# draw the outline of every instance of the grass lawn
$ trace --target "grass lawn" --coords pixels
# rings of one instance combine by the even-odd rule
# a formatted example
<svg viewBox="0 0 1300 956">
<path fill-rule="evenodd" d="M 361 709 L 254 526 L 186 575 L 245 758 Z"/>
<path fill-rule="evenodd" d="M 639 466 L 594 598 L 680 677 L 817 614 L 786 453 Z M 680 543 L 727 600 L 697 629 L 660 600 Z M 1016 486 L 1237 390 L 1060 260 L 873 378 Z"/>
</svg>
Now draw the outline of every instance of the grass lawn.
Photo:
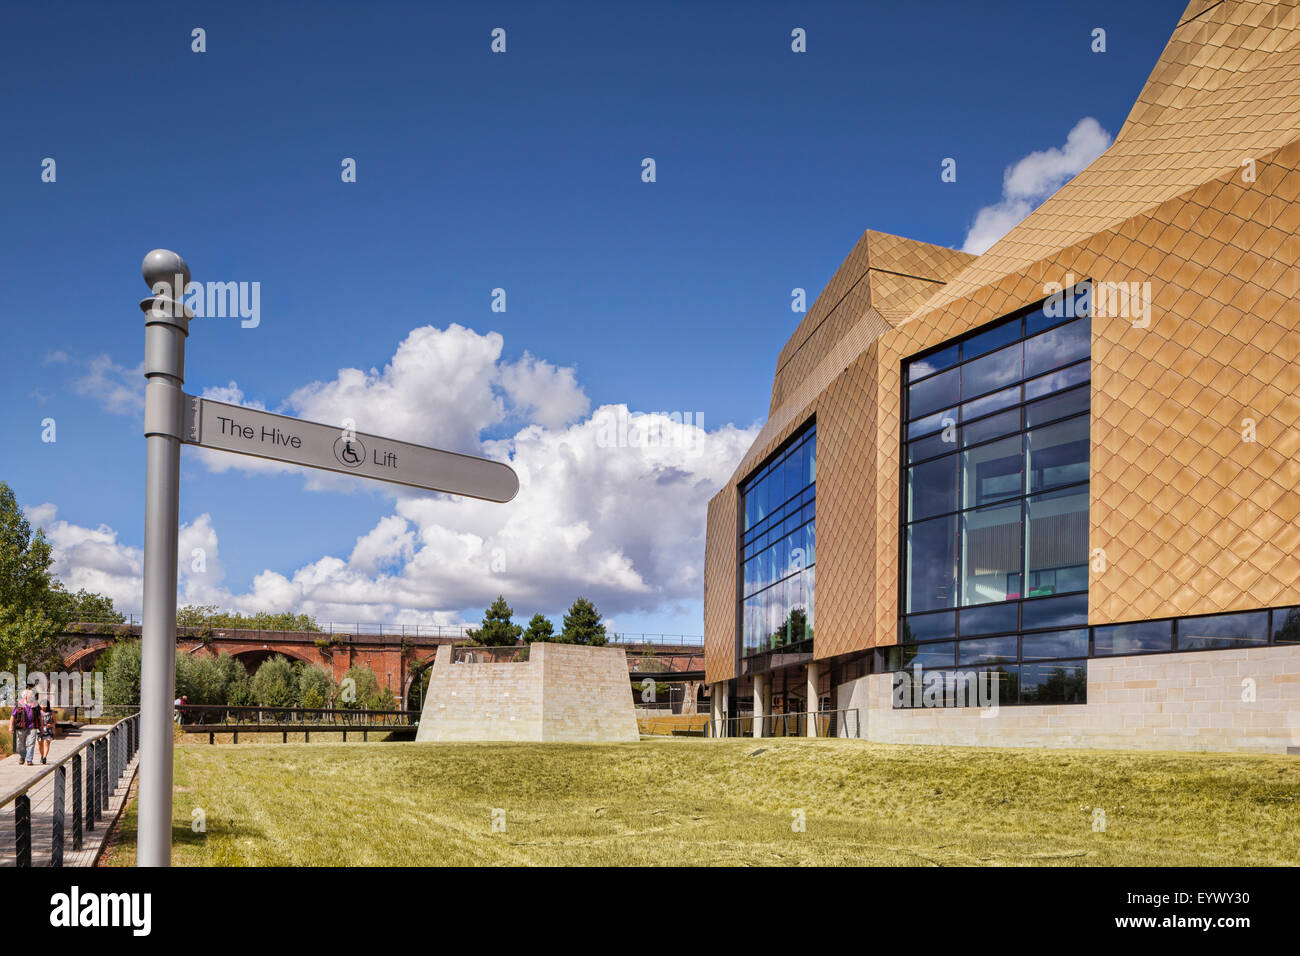
<svg viewBox="0 0 1300 956">
<path fill-rule="evenodd" d="M 354 743 L 278 744 L 272 746 L 181 744 L 176 748 L 175 861 L 177 865 L 677 865 L 854 864 L 883 865 L 1300 865 L 1300 757 L 894 746 L 851 740 L 733 740 L 651 739 L 622 745 Z M 132 804 L 110 866 L 134 863 L 135 808 Z M 207 834 L 191 832 L 191 810 L 206 813 Z M 493 832 L 493 809 L 505 810 L 505 832 Z M 1095 807 L 1105 810 L 1105 832 L 1093 832 Z M 792 829 L 796 809 L 804 811 L 806 831 Z"/>
</svg>

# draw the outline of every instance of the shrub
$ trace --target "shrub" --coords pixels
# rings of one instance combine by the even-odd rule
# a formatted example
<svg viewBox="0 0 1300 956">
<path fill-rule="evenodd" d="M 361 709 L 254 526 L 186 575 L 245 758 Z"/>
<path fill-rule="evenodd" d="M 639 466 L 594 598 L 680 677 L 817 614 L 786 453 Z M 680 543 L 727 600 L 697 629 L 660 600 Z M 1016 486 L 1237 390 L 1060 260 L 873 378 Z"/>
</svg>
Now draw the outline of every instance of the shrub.
<svg viewBox="0 0 1300 956">
<path fill-rule="evenodd" d="M 105 703 L 113 705 L 138 705 L 140 700 L 141 647 L 138 640 L 118 642 L 108 648 L 100 658 L 98 668 L 104 672 L 104 689 Z"/>
<path fill-rule="evenodd" d="M 344 680 L 352 679 L 355 686 L 355 698 L 350 701 L 339 698 L 339 706 L 354 709 L 385 710 L 396 709 L 397 703 L 392 691 L 385 687 L 381 687 L 375 674 L 369 667 L 355 666 L 346 671 Z"/>
<path fill-rule="evenodd" d="M 328 674 L 320 668 L 307 664 L 299 664 L 297 679 L 298 691 L 298 706 L 306 708 L 322 708 L 331 700 L 335 692 L 335 688 Z"/>
<path fill-rule="evenodd" d="M 292 707 L 297 699 L 297 676 L 293 667 L 283 655 L 274 655 L 261 664 L 251 681 L 251 689 L 253 698 L 258 705 L 270 707 Z"/>
</svg>

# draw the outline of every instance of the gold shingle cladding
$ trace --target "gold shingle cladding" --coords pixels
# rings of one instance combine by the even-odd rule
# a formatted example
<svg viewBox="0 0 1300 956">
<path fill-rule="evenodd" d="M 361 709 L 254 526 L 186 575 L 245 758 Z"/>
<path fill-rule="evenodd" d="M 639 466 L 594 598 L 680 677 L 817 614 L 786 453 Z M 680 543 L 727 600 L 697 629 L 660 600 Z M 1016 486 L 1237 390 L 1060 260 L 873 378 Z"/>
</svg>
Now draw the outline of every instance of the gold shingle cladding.
<svg viewBox="0 0 1300 956">
<path fill-rule="evenodd" d="M 865 277 L 867 308 L 828 345 L 817 343 L 810 313 L 782 352 L 777 378 L 808 346 L 820 358 L 774 391 L 772 416 L 729 484 L 710 507 L 705 582 L 731 575 L 732 593 L 725 599 L 706 583 L 706 670 L 708 681 L 734 676 L 736 628 L 736 484 L 803 423 L 815 416 L 818 423 L 816 658 L 825 658 L 896 642 L 899 576 L 901 366 L 905 358 L 1044 298 L 1051 283 L 1093 282 L 1149 289 L 1149 315 L 1100 313 L 1092 318 L 1092 385 L 1089 620 L 1095 624 L 1300 604 L 1300 200 L 1300 23 L 1296 3 L 1197 2 L 1188 8 L 1113 147 L 974 262 L 948 249 L 946 281 L 907 317 L 896 310 L 927 283 L 896 281 L 895 276 L 921 276 L 923 268 L 870 269 L 876 244 L 869 231 L 842 267 L 857 277 L 836 275 L 813 309 L 831 294 L 820 325 Z"/>
<path fill-rule="evenodd" d="M 871 230 L 866 231 L 816 300 L 779 354 L 769 413 L 774 413 L 785 405 L 811 372 L 870 311 L 890 325 L 898 324 L 942 286 L 943 281 L 974 261 L 973 255 Z"/>
</svg>

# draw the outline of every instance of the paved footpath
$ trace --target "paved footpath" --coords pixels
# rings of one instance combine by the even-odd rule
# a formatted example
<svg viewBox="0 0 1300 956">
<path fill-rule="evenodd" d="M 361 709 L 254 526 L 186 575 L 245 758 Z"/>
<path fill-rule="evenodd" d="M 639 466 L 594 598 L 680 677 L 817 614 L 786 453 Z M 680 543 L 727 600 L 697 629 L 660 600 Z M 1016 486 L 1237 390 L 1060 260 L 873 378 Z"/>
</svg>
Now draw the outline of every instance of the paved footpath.
<svg viewBox="0 0 1300 956">
<path fill-rule="evenodd" d="M 37 764 L 33 766 L 20 765 L 14 754 L 0 759 L 0 800 L 6 800 L 0 807 L 0 866 L 16 866 L 14 813 L 14 802 L 6 799 L 16 789 L 50 771 L 57 761 L 88 741 L 108 733 L 108 725 L 86 725 L 52 741 L 48 765 Z M 91 866 L 114 817 L 124 801 L 137 765 L 137 758 L 132 758 L 111 794 L 101 820 L 96 822 L 94 831 L 83 830 L 82 850 L 72 850 L 72 798 L 73 780 L 69 761 L 65 791 L 64 836 L 64 866 Z M 49 773 L 28 792 L 31 804 L 32 861 L 34 866 L 49 866 L 53 832 L 54 773 Z M 84 815 L 84 781 L 77 781 L 82 790 Z"/>
</svg>

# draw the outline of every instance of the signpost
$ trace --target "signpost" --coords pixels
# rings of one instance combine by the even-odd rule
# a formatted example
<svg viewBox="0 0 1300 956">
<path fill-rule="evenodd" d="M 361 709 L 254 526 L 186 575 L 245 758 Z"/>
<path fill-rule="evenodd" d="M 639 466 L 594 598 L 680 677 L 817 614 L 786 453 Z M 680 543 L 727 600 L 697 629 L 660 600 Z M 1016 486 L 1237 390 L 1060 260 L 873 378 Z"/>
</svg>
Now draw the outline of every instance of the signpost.
<svg viewBox="0 0 1300 956">
<path fill-rule="evenodd" d="M 334 427 L 187 395 L 183 391 L 185 342 L 192 313 L 182 304 L 191 273 L 181 257 L 167 250 L 152 250 L 143 260 L 142 275 L 154 294 L 140 302 L 145 315 L 145 433 L 147 450 L 142 654 L 138 866 L 170 865 L 173 770 L 173 714 L 179 498 L 180 445 L 184 443 L 496 502 L 509 502 L 519 491 L 518 477 L 507 464 L 358 432 L 349 421 Z"/>
<path fill-rule="evenodd" d="M 238 453 L 437 491 L 500 502 L 512 500 L 519 488 L 517 476 L 507 464 L 340 428 L 186 395 L 183 442 Z"/>
</svg>

